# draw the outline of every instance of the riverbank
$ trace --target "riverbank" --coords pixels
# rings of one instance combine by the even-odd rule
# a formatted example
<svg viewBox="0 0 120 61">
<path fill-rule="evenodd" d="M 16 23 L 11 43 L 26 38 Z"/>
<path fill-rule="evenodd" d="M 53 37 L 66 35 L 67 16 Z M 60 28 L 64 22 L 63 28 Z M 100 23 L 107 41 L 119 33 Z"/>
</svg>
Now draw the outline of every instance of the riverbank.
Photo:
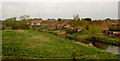
<svg viewBox="0 0 120 61">
<path fill-rule="evenodd" d="M 120 46 L 120 38 L 106 38 L 103 40 L 99 42 L 110 44 L 118 46 Z"/>
<path fill-rule="evenodd" d="M 67 33 L 63 30 L 59 30 L 55 31 L 45 31 L 48 32 L 57 36 L 61 37 L 65 39 L 74 40 L 80 42 L 82 42 L 88 44 L 92 42 L 96 42 L 104 43 L 117 46 L 120 46 L 120 38 L 114 38 L 116 37 L 110 38 L 111 37 L 102 36 L 95 38 L 94 39 L 88 35 L 80 34 L 81 32 L 80 33 L 70 34 L 65 34 Z M 93 40 L 94 40 L 95 41 L 93 41 Z"/>
<path fill-rule="evenodd" d="M 102 50 L 97 48 L 84 46 L 79 44 L 77 44 L 72 41 L 57 37 L 49 33 L 44 32 L 40 32 L 35 30 L 28 29 L 30 30 L 9 31 L 2 31 L 2 40 L 3 38 L 2 45 L 2 55 L 3 57 L 1 58 L 5 59 L 8 58 L 6 59 L 11 59 L 10 57 L 12 57 L 12 59 L 26 59 L 26 58 L 29 59 L 36 58 L 34 59 L 41 58 L 65 58 L 63 59 L 68 58 L 73 58 L 72 55 L 72 54 L 74 50 L 76 54 L 75 57 L 81 59 L 114 59 L 117 57 L 114 54 L 106 52 Z"/>
</svg>

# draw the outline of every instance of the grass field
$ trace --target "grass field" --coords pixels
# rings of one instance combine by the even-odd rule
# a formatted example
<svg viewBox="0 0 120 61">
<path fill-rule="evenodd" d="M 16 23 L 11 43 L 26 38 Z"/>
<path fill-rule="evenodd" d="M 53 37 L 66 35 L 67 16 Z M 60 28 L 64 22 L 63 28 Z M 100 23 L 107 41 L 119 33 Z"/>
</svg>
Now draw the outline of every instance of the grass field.
<svg viewBox="0 0 120 61">
<path fill-rule="evenodd" d="M 111 59 L 115 58 L 115 55 L 114 55 L 110 53 L 105 52 L 100 49 L 92 47 L 87 47 L 77 44 L 76 44 L 72 41 L 63 39 L 55 36 L 51 34 L 43 32 L 39 32 L 35 30 L 30 29 L 28 30 L 20 30 L 6 31 L 2 31 L 2 54 L 3 58 L 29 58 L 27 59 L 32 58 L 72 58 L 72 53 L 74 49 L 76 53 L 76 58 L 85 59 L 107 59 L 105 58 Z"/>
</svg>

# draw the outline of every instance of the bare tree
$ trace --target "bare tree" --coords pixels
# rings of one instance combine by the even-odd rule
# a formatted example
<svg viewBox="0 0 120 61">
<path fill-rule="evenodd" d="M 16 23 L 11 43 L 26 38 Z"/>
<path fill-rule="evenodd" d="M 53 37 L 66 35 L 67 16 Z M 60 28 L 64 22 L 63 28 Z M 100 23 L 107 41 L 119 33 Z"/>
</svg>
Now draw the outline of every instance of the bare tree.
<svg viewBox="0 0 120 61">
<path fill-rule="evenodd" d="M 78 20 L 76 21 L 80 20 L 78 13 L 77 15 L 74 15 L 74 20 Z"/>
<path fill-rule="evenodd" d="M 28 15 L 22 15 L 24 16 L 20 16 L 19 19 L 22 20 L 26 20 L 30 19 L 30 16 Z"/>
</svg>

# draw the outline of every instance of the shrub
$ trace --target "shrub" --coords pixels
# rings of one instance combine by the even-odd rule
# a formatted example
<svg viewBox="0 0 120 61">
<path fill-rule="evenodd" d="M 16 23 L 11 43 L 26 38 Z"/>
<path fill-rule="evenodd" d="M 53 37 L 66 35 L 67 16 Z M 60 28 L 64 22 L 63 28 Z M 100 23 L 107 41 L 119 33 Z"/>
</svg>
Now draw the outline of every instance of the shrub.
<svg viewBox="0 0 120 61">
<path fill-rule="evenodd" d="M 5 26 L 12 27 L 12 29 L 28 29 L 29 27 L 29 25 L 25 22 L 27 21 L 17 21 L 7 20 L 6 19 L 5 24 L 2 24 Z"/>
</svg>

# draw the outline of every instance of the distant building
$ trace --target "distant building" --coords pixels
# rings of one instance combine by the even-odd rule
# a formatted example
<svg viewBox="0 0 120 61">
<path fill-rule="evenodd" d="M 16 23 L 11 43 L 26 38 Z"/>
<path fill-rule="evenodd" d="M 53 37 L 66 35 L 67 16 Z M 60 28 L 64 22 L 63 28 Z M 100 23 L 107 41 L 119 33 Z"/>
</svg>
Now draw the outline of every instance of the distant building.
<svg viewBox="0 0 120 61">
<path fill-rule="evenodd" d="M 103 21 L 101 25 L 101 26 L 103 29 L 104 30 L 109 30 L 109 23 L 107 21 Z"/>
</svg>

